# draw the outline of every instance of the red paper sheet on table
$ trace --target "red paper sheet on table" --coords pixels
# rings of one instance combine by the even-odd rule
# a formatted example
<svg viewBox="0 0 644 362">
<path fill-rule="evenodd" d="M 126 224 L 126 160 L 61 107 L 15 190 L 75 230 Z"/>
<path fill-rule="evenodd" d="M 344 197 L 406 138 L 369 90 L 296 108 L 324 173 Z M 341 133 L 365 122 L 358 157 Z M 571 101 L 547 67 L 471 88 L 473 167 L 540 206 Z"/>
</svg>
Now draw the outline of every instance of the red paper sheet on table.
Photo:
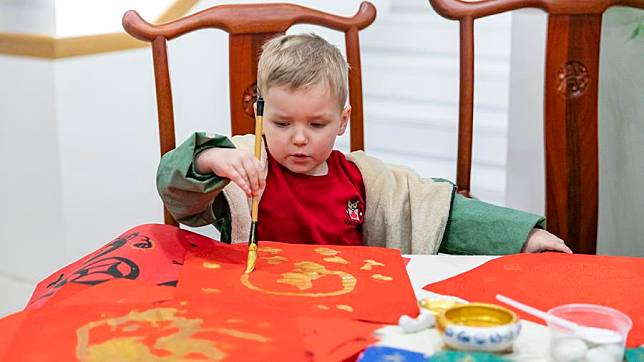
<svg viewBox="0 0 644 362">
<path fill-rule="evenodd" d="M 403 257 L 404 265 L 407 266 L 411 260 L 411 258 L 407 257 Z"/>
<path fill-rule="evenodd" d="M 341 360 L 355 355 L 373 342 L 372 332 L 380 325 L 341 319 L 321 319 L 296 315 L 288 316 L 238 306 L 234 308 L 190 301 L 172 302 L 158 302 L 159 298 L 164 298 L 169 287 L 150 286 L 138 281 L 112 281 L 79 292 L 55 304 L 49 304 L 45 307 L 22 312 L 0 320 L 0 360 L 22 361 L 115 360 L 120 359 L 153 361 L 186 359 L 211 360 L 303 360 Z M 132 304 L 138 300 L 146 304 Z"/>
<path fill-rule="evenodd" d="M 151 361 L 184 360 L 189 359 L 215 361 L 224 359 L 235 360 L 253 360 L 259 356 L 268 360 L 303 360 L 309 355 L 301 339 L 292 337 L 299 335 L 297 320 L 280 318 L 273 315 L 256 316 L 241 312 L 223 311 L 216 308 L 206 308 L 192 309 L 186 306 L 165 303 L 156 305 L 143 305 L 135 309 L 126 305 L 86 305 L 81 308 L 74 306 L 53 306 L 32 311 L 24 320 L 2 360 L 13 361 L 99 361 L 122 360 Z"/>
<path fill-rule="evenodd" d="M 54 361 L 97 358 L 107 360 L 123 357 L 147 360 L 202 357 L 217 361 L 222 356 L 235 360 L 252 360 L 259 356 L 266 360 L 343 360 L 355 356 L 373 341 L 372 332 L 382 325 L 351 319 L 384 320 L 396 322 L 401 313 L 414 315 L 418 312 L 414 295 L 398 251 L 375 248 L 351 247 L 326 248 L 314 246 L 262 242 L 256 271 L 249 276 L 246 284 L 240 284 L 246 261 L 246 245 L 225 245 L 206 237 L 165 225 L 143 225 L 130 230 L 97 251 L 61 270 L 39 284 L 32 298 L 33 303 L 23 312 L 0 320 L 0 360 L 21 360 Z M 248 299 L 249 293 L 228 292 L 227 285 L 252 286 L 246 292 L 263 294 L 272 291 L 279 294 Z M 220 273 L 213 279 L 217 267 L 235 269 L 234 277 Z M 196 261 L 187 263 L 186 272 L 181 271 L 187 255 Z M 165 286 L 178 283 L 182 288 Z M 225 297 L 214 300 L 215 294 Z M 185 284 L 179 278 L 188 278 Z"/>
<path fill-rule="evenodd" d="M 188 248 L 211 246 L 215 241 L 206 237 L 168 225 L 149 224 L 135 227 L 127 231 L 95 252 L 61 269 L 39 283 L 36 288 L 28 304 L 28 309 L 41 307 L 53 296 L 64 289 L 67 296 L 87 287 L 99 284 L 111 280 L 119 279 L 140 280 L 159 285 L 175 285 Z"/>
<path fill-rule="evenodd" d="M 605 305 L 619 310 L 630 316 L 633 321 L 633 328 L 629 334 L 627 346 L 637 346 L 644 343 L 644 258 L 579 255 L 573 255 L 558 253 L 545 253 L 541 254 L 519 254 L 500 257 L 462 274 L 439 282 L 427 285 L 424 289 L 440 294 L 457 296 L 472 301 L 496 303 L 495 295 L 499 293 L 544 310 L 563 304 L 574 303 L 587 303 Z M 543 321 L 519 311 L 520 317 L 543 324 Z"/>
<path fill-rule="evenodd" d="M 243 305 L 252 308 L 269 307 L 272 313 L 296 313 L 318 317 L 341 318 L 395 324 L 403 313 L 415 317 L 418 313 L 417 302 L 401 257 L 398 250 L 366 247 L 301 245 L 270 242 L 260 242 L 256 267 L 252 273 L 245 274 L 247 251 L 247 245 L 231 245 L 221 244 L 207 250 L 201 249 L 187 255 L 177 289 L 177 298 L 196 298 L 212 304 Z"/>
</svg>

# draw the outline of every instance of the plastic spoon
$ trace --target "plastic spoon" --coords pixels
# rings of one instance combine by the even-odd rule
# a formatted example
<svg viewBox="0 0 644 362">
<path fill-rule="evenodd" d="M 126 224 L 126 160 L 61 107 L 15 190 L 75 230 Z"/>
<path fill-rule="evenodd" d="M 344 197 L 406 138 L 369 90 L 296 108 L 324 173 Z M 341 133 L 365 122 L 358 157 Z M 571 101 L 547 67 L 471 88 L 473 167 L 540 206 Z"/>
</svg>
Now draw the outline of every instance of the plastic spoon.
<svg viewBox="0 0 644 362">
<path fill-rule="evenodd" d="M 603 344 L 622 343 L 622 337 L 617 333 L 607 329 L 582 326 L 568 320 L 552 315 L 546 313 L 533 307 L 524 304 L 503 295 L 497 293 L 496 299 L 515 308 L 532 315 L 565 328 L 571 331 L 576 335 L 595 344 Z"/>
</svg>

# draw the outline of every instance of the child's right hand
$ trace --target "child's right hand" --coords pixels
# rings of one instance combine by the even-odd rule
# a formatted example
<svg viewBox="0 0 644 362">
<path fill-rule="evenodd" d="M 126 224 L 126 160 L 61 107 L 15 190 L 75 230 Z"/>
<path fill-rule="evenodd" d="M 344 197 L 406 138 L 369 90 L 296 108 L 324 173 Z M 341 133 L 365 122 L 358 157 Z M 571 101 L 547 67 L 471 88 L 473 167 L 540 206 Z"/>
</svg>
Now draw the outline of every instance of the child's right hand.
<svg viewBox="0 0 644 362">
<path fill-rule="evenodd" d="M 195 168 L 197 172 L 204 174 L 214 172 L 217 176 L 229 179 L 237 185 L 250 197 L 254 195 L 259 195 L 264 191 L 266 176 L 266 170 L 256 158 L 248 151 L 244 149 L 216 148 L 211 148 L 200 153 L 195 160 Z"/>
</svg>

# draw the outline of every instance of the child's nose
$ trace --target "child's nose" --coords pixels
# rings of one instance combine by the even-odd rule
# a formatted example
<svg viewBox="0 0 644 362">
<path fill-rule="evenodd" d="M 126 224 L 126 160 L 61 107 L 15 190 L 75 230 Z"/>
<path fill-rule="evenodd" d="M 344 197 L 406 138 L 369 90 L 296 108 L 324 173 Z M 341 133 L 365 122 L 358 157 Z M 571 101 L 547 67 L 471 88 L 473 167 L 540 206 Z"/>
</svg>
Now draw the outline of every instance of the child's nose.
<svg viewBox="0 0 644 362">
<path fill-rule="evenodd" d="M 293 143 L 297 145 L 303 145 L 307 143 L 307 137 L 304 131 L 300 129 L 296 129 L 294 134 L 293 137 Z"/>
</svg>

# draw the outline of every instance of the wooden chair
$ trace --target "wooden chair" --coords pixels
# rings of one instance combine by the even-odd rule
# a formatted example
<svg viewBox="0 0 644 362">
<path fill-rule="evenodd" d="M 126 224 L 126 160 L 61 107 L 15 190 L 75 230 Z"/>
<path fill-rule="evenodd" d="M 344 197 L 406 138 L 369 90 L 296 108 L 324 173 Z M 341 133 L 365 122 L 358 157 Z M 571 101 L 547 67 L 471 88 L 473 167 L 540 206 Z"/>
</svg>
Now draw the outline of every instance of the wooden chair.
<svg viewBox="0 0 644 362">
<path fill-rule="evenodd" d="M 375 20 L 376 9 L 370 2 L 363 2 L 354 17 L 342 17 L 291 4 L 245 4 L 216 6 L 166 24 L 152 25 L 143 20 L 136 11 L 127 11 L 123 18 L 123 26 L 128 33 L 137 39 L 151 43 L 155 76 L 161 155 L 176 147 L 175 138 L 172 94 L 168 66 L 166 45 L 168 41 L 193 31 L 206 28 L 216 28 L 229 32 L 229 74 L 231 121 L 232 135 L 254 133 L 254 116 L 253 105 L 256 95 L 257 65 L 262 46 L 265 41 L 277 35 L 285 33 L 293 24 L 310 24 L 323 26 L 345 33 L 346 56 L 351 69 L 349 73 L 349 100 L 352 107 L 350 126 L 350 146 L 352 151 L 364 149 L 363 114 L 361 68 L 358 32 L 368 26 Z M 164 210 L 165 224 L 178 225 L 169 212 Z"/>
<path fill-rule="evenodd" d="M 469 197 L 472 148 L 474 69 L 474 43 L 473 28 L 475 19 L 527 7 L 539 8 L 548 13 L 548 22 L 545 70 L 544 122 L 546 173 L 546 213 L 548 230 L 564 239 L 576 253 L 596 254 L 598 210 L 598 160 L 597 121 L 598 70 L 602 15 L 608 7 L 617 5 L 644 8 L 644 0 L 489 0 L 477 1 L 445 0 L 429 0 L 432 7 L 442 16 L 460 22 L 460 104 L 457 167 L 457 185 L 460 193 Z"/>
</svg>

